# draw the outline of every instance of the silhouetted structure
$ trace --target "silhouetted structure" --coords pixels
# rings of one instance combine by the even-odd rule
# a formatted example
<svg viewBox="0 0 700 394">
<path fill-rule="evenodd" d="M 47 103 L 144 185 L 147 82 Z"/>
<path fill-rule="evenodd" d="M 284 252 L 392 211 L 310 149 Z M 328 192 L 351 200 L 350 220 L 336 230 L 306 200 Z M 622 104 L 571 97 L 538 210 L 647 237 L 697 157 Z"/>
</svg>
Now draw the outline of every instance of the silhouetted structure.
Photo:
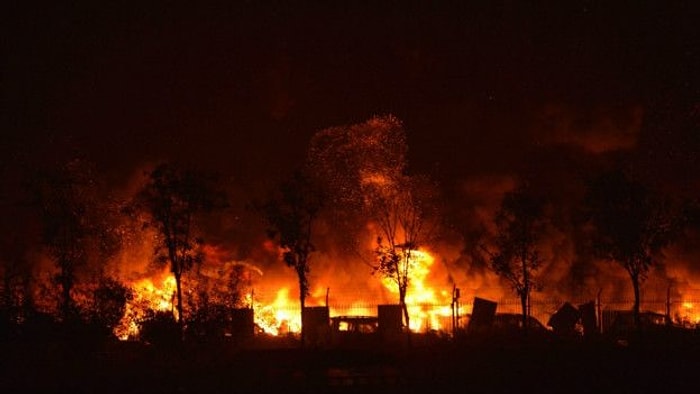
<svg viewBox="0 0 700 394">
<path fill-rule="evenodd" d="M 231 311 L 231 320 L 232 336 L 236 339 L 246 339 L 251 337 L 255 334 L 254 317 L 254 310 L 251 308 L 236 308 Z"/>
<path fill-rule="evenodd" d="M 497 304 L 496 302 L 476 297 L 474 299 L 472 313 L 468 326 L 468 332 L 478 332 L 487 330 L 492 326 L 494 317 L 496 312 Z"/>
<path fill-rule="evenodd" d="M 594 301 L 590 301 L 586 303 L 579 305 L 578 309 L 581 315 L 581 320 L 583 327 L 583 333 L 585 338 L 589 338 L 598 334 L 599 334 L 599 328 L 597 322 L 597 315 L 595 303 Z"/>
<path fill-rule="evenodd" d="M 578 309 L 568 302 L 565 302 L 550 318 L 547 325 L 551 327 L 556 335 L 560 337 L 571 337 L 579 335 L 576 330 L 576 324 L 580 321 L 581 315 Z"/>
<path fill-rule="evenodd" d="M 304 307 L 302 314 L 302 323 L 305 339 L 305 345 L 309 347 L 321 347 L 330 341 L 330 325 L 329 308 L 325 306 L 319 306 L 317 307 Z"/>
<path fill-rule="evenodd" d="M 401 305 L 386 304 L 377 306 L 378 316 L 378 330 L 382 339 L 389 339 L 398 336 L 402 331 L 402 309 Z"/>
</svg>

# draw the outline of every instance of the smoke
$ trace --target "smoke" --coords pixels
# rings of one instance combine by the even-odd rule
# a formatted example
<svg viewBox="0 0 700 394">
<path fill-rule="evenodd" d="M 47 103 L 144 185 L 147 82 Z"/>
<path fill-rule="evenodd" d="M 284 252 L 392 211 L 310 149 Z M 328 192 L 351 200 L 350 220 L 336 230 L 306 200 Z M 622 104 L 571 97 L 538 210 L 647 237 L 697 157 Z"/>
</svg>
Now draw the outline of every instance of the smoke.
<svg viewBox="0 0 700 394">
<path fill-rule="evenodd" d="M 632 106 L 628 108 L 598 108 L 586 111 L 559 104 L 551 104 L 544 107 L 539 118 L 535 120 L 533 127 L 535 137 L 545 144 L 566 145 L 577 146 L 592 154 L 599 154 L 619 150 L 629 150 L 636 146 L 642 124 L 643 112 L 640 106 Z"/>
</svg>

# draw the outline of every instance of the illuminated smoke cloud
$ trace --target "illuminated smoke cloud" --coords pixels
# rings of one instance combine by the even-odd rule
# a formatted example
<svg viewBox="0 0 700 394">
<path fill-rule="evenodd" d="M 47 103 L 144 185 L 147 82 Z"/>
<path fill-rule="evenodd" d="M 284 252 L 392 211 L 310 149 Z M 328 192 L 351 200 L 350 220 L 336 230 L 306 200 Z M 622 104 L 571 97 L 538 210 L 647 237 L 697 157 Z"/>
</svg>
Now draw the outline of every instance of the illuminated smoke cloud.
<svg viewBox="0 0 700 394">
<path fill-rule="evenodd" d="M 533 126 L 534 133 L 544 144 L 567 145 L 577 146 L 592 154 L 599 154 L 612 151 L 632 149 L 636 146 L 642 124 L 643 110 L 637 106 L 626 108 L 601 109 L 584 111 L 564 105 L 556 105 L 552 104 L 545 107 Z"/>
</svg>

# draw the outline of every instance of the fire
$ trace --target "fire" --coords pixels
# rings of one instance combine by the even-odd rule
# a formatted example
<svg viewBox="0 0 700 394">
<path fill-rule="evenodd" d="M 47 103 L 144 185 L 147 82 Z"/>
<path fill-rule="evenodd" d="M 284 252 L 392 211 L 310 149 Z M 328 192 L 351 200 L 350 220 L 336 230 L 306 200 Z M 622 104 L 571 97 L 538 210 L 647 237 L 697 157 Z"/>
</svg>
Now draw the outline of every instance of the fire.
<svg viewBox="0 0 700 394">
<path fill-rule="evenodd" d="M 681 303 L 682 316 L 680 316 L 681 321 L 694 325 L 700 325 L 700 311 L 696 309 L 694 303 L 687 301 Z"/>
<path fill-rule="evenodd" d="M 289 287 L 282 287 L 277 292 L 275 300 L 271 303 L 267 305 L 263 305 L 253 299 L 252 294 L 247 295 L 246 299 L 253 305 L 255 322 L 265 333 L 276 336 L 291 333 L 297 333 L 301 331 L 301 318 L 298 312 L 299 308 L 293 306 L 296 301 L 290 301 L 289 296 Z"/>
<path fill-rule="evenodd" d="M 438 292 L 427 283 L 435 258 L 426 251 L 416 250 L 411 250 L 409 265 L 409 282 L 406 297 L 406 303 L 410 319 L 409 330 L 416 332 L 422 332 L 430 330 L 440 330 L 445 328 L 443 322 L 447 318 L 451 316 L 451 309 L 449 305 L 452 296 L 445 290 Z M 382 283 L 388 291 L 398 295 L 398 287 L 394 281 L 389 278 L 383 278 Z"/>
<path fill-rule="evenodd" d="M 452 313 L 450 306 L 452 294 L 448 289 L 440 289 L 435 285 L 431 276 L 435 266 L 435 259 L 427 250 L 411 250 L 409 284 L 406 301 L 410 318 L 410 330 L 417 332 L 446 329 Z M 299 303 L 295 281 L 291 279 L 283 281 L 268 279 L 255 284 L 262 291 L 258 294 L 253 289 L 253 282 L 243 297 L 242 304 L 254 309 L 254 322 L 259 330 L 269 335 L 277 336 L 301 332 L 301 320 Z M 114 333 L 118 338 L 125 340 L 139 337 L 139 322 L 145 318 L 148 311 L 171 312 L 176 317 L 176 311 L 174 305 L 176 294 L 175 278 L 170 273 L 142 279 L 130 283 L 133 297 L 126 306 L 126 310 L 118 327 L 114 328 Z M 381 286 L 369 292 L 361 293 L 344 293 L 342 288 L 334 291 L 325 284 L 333 284 L 335 279 L 331 276 L 323 286 L 315 285 L 306 301 L 307 306 L 329 305 L 330 316 L 352 315 L 363 316 L 376 316 L 376 304 L 398 301 L 398 289 L 394 282 L 386 278 L 381 279 Z M 381 289 L 385 290 L 391 295 L 388 300 Z M 261 281 L 262 271 L 255 267 L 259 274 Z"/>
<path fill-rule="evenodd" d="M 138 322 L 145 317 L 146 311 L 150 310 L 161 311 L 172 311 L 175 317 L 177 313 L 173 305 L 176 288 L 176 284 L 174 276 L 170 275 L 158 282 L 151 278 L 142 279 L 132 284 L 133 298 L 126 306 L 124 315 L 119 325 L 114 329 L 114 333 L 119 339 L 124 340 L 138 336 L 139 332 Z"/>
<path fill-rule="evenodd" d="M 417 332 L 424 332 L 430 330 L 441 330 L 446 328 L 445 321 L 451 317 L 451 293 L 446 290 L 437 291 L 429 282 L 431 270 L 434 264 L 434 257 L 426 250 L 411 250 L 409 285 L 406 301 L 410 318 L 410 330 Z M 251 293 L 245 295 L 245 303 L 254 309 L 254 322 L 266 334 L 276 336 L 301 332 L 301 319 L 299 311 L 299 301 L 295 296 L 289 297 L 293 287 L 286 283 L 276 288 L 274 300 L 266 301 Z M 346 296 L 338 298 L 331 293 L 331 300 L 329 307 L 331 316 L 347 315 L 370 316 L 375 315 L 378 294 L 356 294 L 350 299 Z M 329 289 L 322 286 L 316 286 L 307 299 L 307 306 L 324 305 Z M 396 284 L 388 278 L 382 278 L 382 285 L 389 292 L 398 296 L 398 290 Z M 335 308 L 333 304 L 343 304 L 342 308 Z"/>
</svg>

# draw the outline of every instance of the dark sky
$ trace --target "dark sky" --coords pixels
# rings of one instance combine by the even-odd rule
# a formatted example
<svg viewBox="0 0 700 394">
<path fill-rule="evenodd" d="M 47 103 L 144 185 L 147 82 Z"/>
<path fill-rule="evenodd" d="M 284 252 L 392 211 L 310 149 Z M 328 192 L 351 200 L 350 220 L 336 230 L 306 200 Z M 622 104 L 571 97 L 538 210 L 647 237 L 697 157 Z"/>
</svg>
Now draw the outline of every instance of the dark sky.
<svg viewBox="0 0 700 394">
<path fill-rule="evenodd" d="M 579 1 L 534 5 L 529 2 L 408 2 L 404 1 L 300 2 L 225 2 L 194 6 L 170 2 L 99 2 L 19 3 L 3 7 L 2 113 L 4 174 L 38 163 L 56 163 L 74 156 L 85 156 L 116 179 L 127 178 L 146 162 L 169 159 L 193 161 L 234 175 L 242 185 L 275 176 L 300 163 L 312 133 L 327 127 L 361 122 L 373 115 L 391 113 L 403 121 L 408 134 L 411 170 L 431 172 L 443 181 L 490 174 L 512 174 L 527 168 L 545 171 L 621 150 L 681 162 L 668 169 L 695 163 L 696 136 L 685 124 L 658 138 L 654 135 L 679 113 L 685 115 L 698 104 L 698 6 L 693 2 L 603 2 Z M 680 152 L 668 148 L 681 144 Z"/>
</svg>

